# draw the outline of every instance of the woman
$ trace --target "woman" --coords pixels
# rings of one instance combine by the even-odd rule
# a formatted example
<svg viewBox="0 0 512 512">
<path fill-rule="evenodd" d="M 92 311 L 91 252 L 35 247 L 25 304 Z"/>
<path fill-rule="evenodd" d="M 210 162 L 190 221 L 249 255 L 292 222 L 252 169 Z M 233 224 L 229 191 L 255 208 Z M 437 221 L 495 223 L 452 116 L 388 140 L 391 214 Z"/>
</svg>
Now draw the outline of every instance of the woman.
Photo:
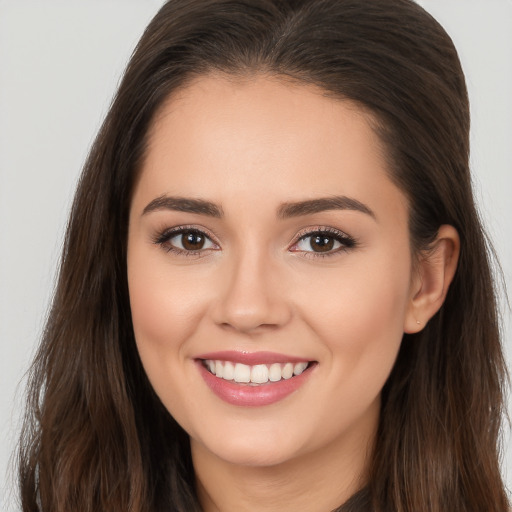
<svg viewBox="0 0 512 512">
<path fill-rule="evenodd" d="M 161 9 L 140 41 L 86 165 L 73 206 L 53 309 L 34 368 L 29 409 L 20 456 L 20 480 L 24 510 L 212 510 L 505 511 L 508 505 L 496 460 L 504 371 L 487 250 L 473 202 L 468 167 L 469 112 L 463 74 L 452 41 L 432 18 L 410 0 L 339 1 L 217 0 L 172 0 Z"/>
</svg>

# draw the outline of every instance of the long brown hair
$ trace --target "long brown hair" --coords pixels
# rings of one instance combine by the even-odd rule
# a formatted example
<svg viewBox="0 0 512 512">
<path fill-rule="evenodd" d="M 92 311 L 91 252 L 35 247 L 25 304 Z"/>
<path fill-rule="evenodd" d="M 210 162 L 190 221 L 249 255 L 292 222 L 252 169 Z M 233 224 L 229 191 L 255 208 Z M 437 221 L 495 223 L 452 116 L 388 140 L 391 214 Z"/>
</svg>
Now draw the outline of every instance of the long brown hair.
<svg viewBox="0 0 512 512">
<path fill-rule="evenodd" d="M 240 76 L 262 73 L 316 85 L 338 98 L 349 98 L 370 113 L 387 152 L 392 178 L 410 200 L 410 235 L 414 251 L 428 247 L 441 224 L 453 224 L 461 237 L 461 254 L 457 272 L 441 310 L 418 335 L 405 335 L 398 358 L 383 391 L 381 417 L 367 488 L 346 506 L 355 511 L 369 505 L 377 512 L 506 512 L 508 502 L 499 471 L 498 444 L 503 405 L 504 362 L 500 342 L 489 250 L 474 204 L 469 175 L 469 109 L 463 73 L 452 40 L 432 17 L 410 0 L 172 0 L 165 4 L 149 25 L 133 55 L 113 103 L 84 168 L 70 216 L 58 282 L 41 345 L 32 368 L 26 420 L 20 444 L 19 471 L 22 506 L 25 512 L 160 511 L 199 511 L 187 435 L 163 407 L 148 382 L 136 350 L 129 307 L 126 271 L 127 226 L 131 195 L 145 150 L 146 134 L 157 109 L 171 92 L 198 76 L 215 71 Z"/>
</svg>

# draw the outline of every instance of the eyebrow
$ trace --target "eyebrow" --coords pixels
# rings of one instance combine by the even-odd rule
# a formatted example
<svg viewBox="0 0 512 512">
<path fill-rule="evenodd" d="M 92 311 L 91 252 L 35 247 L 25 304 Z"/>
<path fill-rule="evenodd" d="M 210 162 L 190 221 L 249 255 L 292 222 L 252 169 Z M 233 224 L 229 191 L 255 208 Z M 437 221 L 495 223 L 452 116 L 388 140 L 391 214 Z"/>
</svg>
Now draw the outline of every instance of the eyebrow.
<svg viewBox="0 0 512 512">
<path fill-rule="evenodd" d="M 223 211 L 221 207 L 209 201 L 198 199 L 178 197 L 174 197 L 163 195 L 151 201 L 143 210 L 142 215 L 144 215 L 154 211 L 163 210 L 171 210 L 197 214 L 220 218 L 223 216 Z"/>
<path fill-rule="evenodd" d="M 278 217 L 282 219 L 312 214 L 332 210 L 349 210 L 358 211 L 368 215 L 376 219 L 374 212 L 367 206 L 356 199 L 345 196 L 334 196 L 330 197 L 320 198 L 296 202 L 289 202 L 282 204 L 278 210 Z"/>
<path fill-rule="evenodd" d="M 279 207 L 277 213 L 278 218 L 283 219 L 308 215 L 331 210 L 347 210 L 358 211 L 377 219 L 373 211 L 363 203 L 353 198 L 345 196 L 333 196 L 327 197 L 295 202 L 286 202 Z M 142 215 L 155 211 L 164 210 L 172 210 L 209 216 L 217 218 L 222 218 L 224 214 L 222 207 L 212 202 L 206 200 L 162 195 L 151 201 L 143 210 Z"/>
</svg>

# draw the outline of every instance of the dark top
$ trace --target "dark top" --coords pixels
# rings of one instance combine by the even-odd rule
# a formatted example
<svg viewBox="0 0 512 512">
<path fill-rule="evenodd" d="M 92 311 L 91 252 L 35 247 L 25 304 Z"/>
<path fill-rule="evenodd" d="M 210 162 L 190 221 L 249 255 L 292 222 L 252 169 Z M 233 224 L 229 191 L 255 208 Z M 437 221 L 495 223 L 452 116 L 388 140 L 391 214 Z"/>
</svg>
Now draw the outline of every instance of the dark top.
<svg viewBox="0 0 512 512">
<path fill-rule="evenodd" d="M 364 488 L 352 496 L 349 500 L 339 507 L 331 512 L 372 512 L 370 494 L 368 488 Z"/>
</svg>

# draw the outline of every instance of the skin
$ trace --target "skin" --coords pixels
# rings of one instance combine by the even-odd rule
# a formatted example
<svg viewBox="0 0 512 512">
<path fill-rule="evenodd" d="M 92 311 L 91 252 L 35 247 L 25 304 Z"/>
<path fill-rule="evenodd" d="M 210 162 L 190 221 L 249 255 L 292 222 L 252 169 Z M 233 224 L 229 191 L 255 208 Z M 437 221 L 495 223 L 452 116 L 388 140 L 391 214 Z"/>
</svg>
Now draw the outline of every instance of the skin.
<svg viewBox="0 0 512 512">
<path fill-rule="evenodd" d="M 430 257 L 412 258 L 408 230 L 408 201 L 388 176 L 383 151 L 366 115 L 352 103 L 327 97 L 318 89 L 263 76 L 237 80 L 214 75 L 203 77 L 172 96 L 161 109 L 150 130 L 147 153 L 132 200 L 128 241 L 128 278 L 134 329 L 141 360 L 158 397 L 190 436 L 200 499 L 205 511 L 324 511 L 336 508 L 365 483 L 368 462 L 378 422 L 381 390 L 392 368 L 404 333 L 419 331 L 441 305 L 455 269 L 459 242 L 454 228 L 442 226 Z M 317 362 L 303 386 L 280 402 L 260 407 L 242 407 L 228 404 L 213 394 L 200 376 L 195 358 L 201 353 L 224 350 L 277 352 Z M 335 196 L 350 197 L 365 205 L 373 214 L 351 209 L 334 209 L 285 218 L 279 217 L 279 208 L 285 203 Z M 223 210 L 223 217 L 159 208 L 143 213 L 148 204 L 163 195 L 208 200 Z M 210 239 L 199 253 L 168 251 L 181 241 L 181 235 L 157 244 L 164 230 L 185 225 L 203 231 Z M 338 243 L 330 253 L 315 253 L 306 234 L 325 227 L 347 234 L 356 242 L 349 247 Z M 304 503 L 304 489 L 308 489 L 308 501 Z"/>
</svg>

